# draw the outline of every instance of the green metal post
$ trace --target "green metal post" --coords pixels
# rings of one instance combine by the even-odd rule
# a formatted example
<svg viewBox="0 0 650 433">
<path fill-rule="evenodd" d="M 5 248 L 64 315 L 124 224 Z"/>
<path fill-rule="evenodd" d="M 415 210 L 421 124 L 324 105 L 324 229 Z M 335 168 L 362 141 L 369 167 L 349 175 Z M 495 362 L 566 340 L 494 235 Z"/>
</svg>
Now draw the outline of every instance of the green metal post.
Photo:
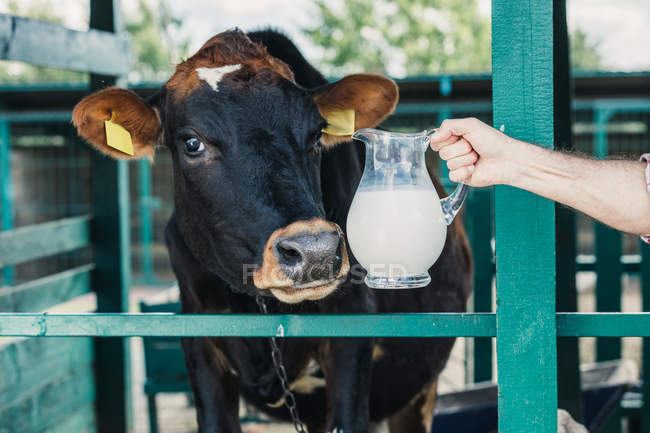
<svg viewBox="0 0 650 433">
<path fill-rule="evenodd" d="M 97 294 L 97 311 L 102 312 L 126 312 L 129 308 L 128 304 L 130 281 L 129 197 L 129 179 L 127 161 L 115 161 L 93 151 L 92 207 L 93 211 L 93 248 L 96 267 L 93 277 L 93 286 Z M 95 361 L 97 396 L 96 404 L 98 433 L 128 433 L 132 426 L 130 378 L 130 354 L 128 340 L 121 338 L 108 338 L 95 340 Z M 122 28 L 120 20 L 120 9 L 118 1 L 90 0 L 90 27 L 105 31 L 120 32 Z M 117 77 L 91 75 L 91 91 L 117 83 Z"/>
<path fill-rule="evenodd" d="M 472 247 L 474 262 L 474 270 L 473 311 L 478 312 L 492 312 L 492 295 L 493 261 L 491 244 L 492 232 L 492 188 L 484 188 L 471 191 L 472 197 L 468 202 L 467 219 L 467 225 Z M 492 338 L 474 338 L 473 357 L 473 382 L 491 381 L 492 377 Z"/>
<path fill-rule="evenodd" d="M 640 426 L 641 433 L 650 433 L 650 338 L 643 338 L 642 347 L 641 372 L 642 382 L 641 389 L 643 397 L 643 405 L 641 409 Z M 640 242 L 641 264 L 640 274 L 641 282 L 642 304 L 642 311 L 646 312 L 650 311 L 650 246 L 644 242 Z"/>
<path fill-rule="evenodd" d="M 620 260 L 622 251 L 622 240 L 621 233 L 601 223 L 595 223 L 595 237 L 596 269 L 597 277 L 595 290 L 596 300 L 596 312 L 613 312 L 620 311 L 621 303 L 621 283 L 622 265 Z M 596 343 L 596 361 L 603 361 L 621 358 L 621 340 L 617 338 L 598 338 Z"/>
<path fill-rule="evenodd" d="M 620 311 L 621 305 L 621 283 L 622 265 L 620 260 L 622 252 L 622 240 L 621 233 L 601 223 L 595 222 L 595 247 L 597 280 L 596 281 L 596 312 L 611 312 Z M 614 112 L 609 109 L 596 108 L 595 112 L 596 136 L 594 154 L 600 159 L 606 159 L 609 153 L 608 146 L 607 124 Z M 596 356 L 597 362 L 621 358 L 621 340 L 617 338 L 598 338 L 596 345 Z"/>
<path fill-rule="evenodd" d="M 538 432 L 549 433 L 557 431 L 557 369 L 555 303 L 555 208 L 552 202 L 524 191 L 505 186 L 496 186 L 495 191 L 495 228 L 497 271 L 497 348 L 499 425 L 498 430 L 502 433 Z M 513 2 L 509 0 L 492 0 L 493 108 L 495 126 L 514 137 L 552 148 L 554 140 L 554 3 L 543 0 L 532 0 L 525 2 Z"/>
<path fill-rule="evenodd" d="M 156 280 L 153 267 L 152 250 L 152 225 L 151 206 L 152 202 L 151 191 L 151 163 L 146 159 L 139 159 L 138 164 L 140 195 L 139 203 L 140 207 L 140 219 L 142 274 L 144 284 L 155 284 Z"/>
<path fill-rule="evenodd" d="M 450 191 L 456 186 L 449 180 L 449 170 L 445 161 L 441 159 L 440 161 L 441 165 L 440 178 L 446 190 Z M 452 82 L 451 77 L 447 76 L 440 77 L 440 94 L 444 97 L 450 97 L 452 90 Z M 438 124 L 441 124 L 444 120 L 452 117 L 451 106 L 444 104 L 438 113 Z"/>
<path fill-rule="evenodd" d="M 8 230 L 13 228 L 13 210 L 12 189 L 11 168 L 10 151 L 11 153 L 10 136 L 10 125 L 8 119 L 0 119 L 0 199 L 2 206 L 0 210 L 1 214 L 1 230 Z M 2 268 L 3 284 L 11 285 L 13 282 L 13 268 L 9 266 Z"/>
<path fill-rule="evenodd" d="M 594 120 L 596 127 L 596 135 L 594 145 L 594 155 L 600 159 L 605 159 L 609 153 L 608 148 L 607 124 L 612 113 L 609 109 L 597 108 L 594 109 Z"/>
<path fill-rule="evenodd" d="M 556 0 L 554 11 L 554 30 L 555 50 L 554 57 L 555 79 L 554 89 L 555 107 L 555 148 L 561 150 L 572 150 L 572 107 L 571 102 L 573 90 L 570 72 L 569 49 L 566 9 L 566 0 Z M 556 226 L 556 311 L 573 312 L 577 311 L 576 269 L 576 225 L 574 212 L 566 206 L 555 204 Z M 576 420 L 582 420 L 582 405 L 578 338 L 560 338 L 557 343 L 558 361 L 558 405 L 569 412 Z"/>
</svg>

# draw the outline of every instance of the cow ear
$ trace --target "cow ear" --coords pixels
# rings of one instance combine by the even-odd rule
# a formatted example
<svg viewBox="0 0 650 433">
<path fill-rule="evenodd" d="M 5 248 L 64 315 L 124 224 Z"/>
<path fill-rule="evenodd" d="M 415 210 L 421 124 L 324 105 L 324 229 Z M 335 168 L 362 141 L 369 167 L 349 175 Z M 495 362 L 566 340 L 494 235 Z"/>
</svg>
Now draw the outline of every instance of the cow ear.
<svg viewBox="0 0 650 433">
<path fill-rule="evenodd" d="M 152 158 L 154 153 L 154 148 L 159 138 L 161 126 L 157 109 L 153 107 L 133 92 L 125 89 L 112 87 L 101 90 L 86 97 L 75 106 L 72 115 L 72 121 L 78 132 L 82 136 L 98 150 L 103 153 L 117 159 L 126 159 L 147 157 Z M 129 133 L 133 148 L 131 153 L 119 150 L 107 143 L 107 130 L 109 126 L 120 130 L 124 129 Z M 111 121 L 112 125 L 108 125 L 105 121 Z"/>
<path fill-rule="evenodd" d="M 347 76 L 338 81 L 313 90 L 312 94 L 321 114 L 326 120 L 332 116 L 343 111 L 354 110 L 354 124 L 351 130 L 374 127 L 380 124 L 386 117 L 392 113 L 397 103 L 399 96 L 397 85 L 392 80 L 378 75 L 364 74 L 357 74 Z M 340 142 L 350 141 L 352 135 L 335 135 L 324 132 L 321 143 L 326 146 L 332 146 Z"/>
</svg>

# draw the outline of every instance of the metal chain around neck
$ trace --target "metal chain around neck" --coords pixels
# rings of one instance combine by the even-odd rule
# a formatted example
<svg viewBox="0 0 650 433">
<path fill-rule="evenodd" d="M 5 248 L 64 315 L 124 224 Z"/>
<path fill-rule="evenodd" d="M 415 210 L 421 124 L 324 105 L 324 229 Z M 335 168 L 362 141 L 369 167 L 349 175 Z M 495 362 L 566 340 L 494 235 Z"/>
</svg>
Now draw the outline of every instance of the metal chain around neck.
<svg viewBox="0 0 650 433">
<path fill-rule="evenodd" d="M 289 411 L 291 417 L 296 431 L 298 433 L 307 433 L 305 425 L 301 420 L 298 413 L 295 396 L 291 390 L 286 371 L 282 358 L 282 354 L 278 345 L 276 337 L 270 337 L 271 354 L 276 374 L 280 381 L 283 392 L 284 404 Z M 262 314 L 268 314 L 267 306 L 263 298 L 260 295 L 256 296 L 256 301 Z"/>
</svg>

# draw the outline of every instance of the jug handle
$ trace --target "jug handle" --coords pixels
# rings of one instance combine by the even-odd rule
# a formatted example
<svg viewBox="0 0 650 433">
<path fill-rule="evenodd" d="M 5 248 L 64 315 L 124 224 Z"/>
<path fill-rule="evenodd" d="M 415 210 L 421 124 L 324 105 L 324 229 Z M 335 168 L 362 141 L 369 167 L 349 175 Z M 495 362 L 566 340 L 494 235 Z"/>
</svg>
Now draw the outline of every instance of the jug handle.
<svg viewBox="0 0 650 433">
<path fill-rule="evenodd" d="M 447 225 L 450 225 L 455 217 L 457 215 L 461 208 L 467 195 L 469 188 L 466 184 L 460 183 L 455 189 L 449 196 L 445 198 L 440 200 L 444 218 Z"/>
<path fill-rule="evenodd" d="M 440 200 L 444 219 L 446 224 L 450 225 L 460 210 L 464 202 L 469 190 L 468 186 L 462 183 L 459 183 L 453 192 L 448 196 Z M 433 134 L 436 130 L 436 129 L 426 132 L 427 144 L 427 148 L 429 144 L 429 135 Z"/>
</svg>

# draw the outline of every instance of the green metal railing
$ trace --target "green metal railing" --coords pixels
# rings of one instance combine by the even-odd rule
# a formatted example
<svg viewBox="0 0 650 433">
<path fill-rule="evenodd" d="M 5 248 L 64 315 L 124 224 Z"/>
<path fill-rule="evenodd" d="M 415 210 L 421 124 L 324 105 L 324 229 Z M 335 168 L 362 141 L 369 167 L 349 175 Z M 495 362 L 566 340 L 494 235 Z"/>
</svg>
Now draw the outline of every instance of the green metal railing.
<svg viewBox="0 0 650 433">
<path fill-rule="evenodd" d="M 498 337 L 497 313 L 412 313 L 396 314 L 312 315 L 308 314 L 292 315 L 211 314 L 207 315 L 163 313 L 90 313 L 68 314 L 33 313 L 0 313 L 0 336 L 60 337 L 65 336 L 123 337 L 154 336 L 185 337 L 189 336 L 256 337 L 294 337 L 298 338 L 333 337 Z M 650 337 L 650 313 L 554 313 L 553 334 L 559 337 Z M 530 333 L 534 333 L 537 324 L 526 323 Z"/>
</svg>

